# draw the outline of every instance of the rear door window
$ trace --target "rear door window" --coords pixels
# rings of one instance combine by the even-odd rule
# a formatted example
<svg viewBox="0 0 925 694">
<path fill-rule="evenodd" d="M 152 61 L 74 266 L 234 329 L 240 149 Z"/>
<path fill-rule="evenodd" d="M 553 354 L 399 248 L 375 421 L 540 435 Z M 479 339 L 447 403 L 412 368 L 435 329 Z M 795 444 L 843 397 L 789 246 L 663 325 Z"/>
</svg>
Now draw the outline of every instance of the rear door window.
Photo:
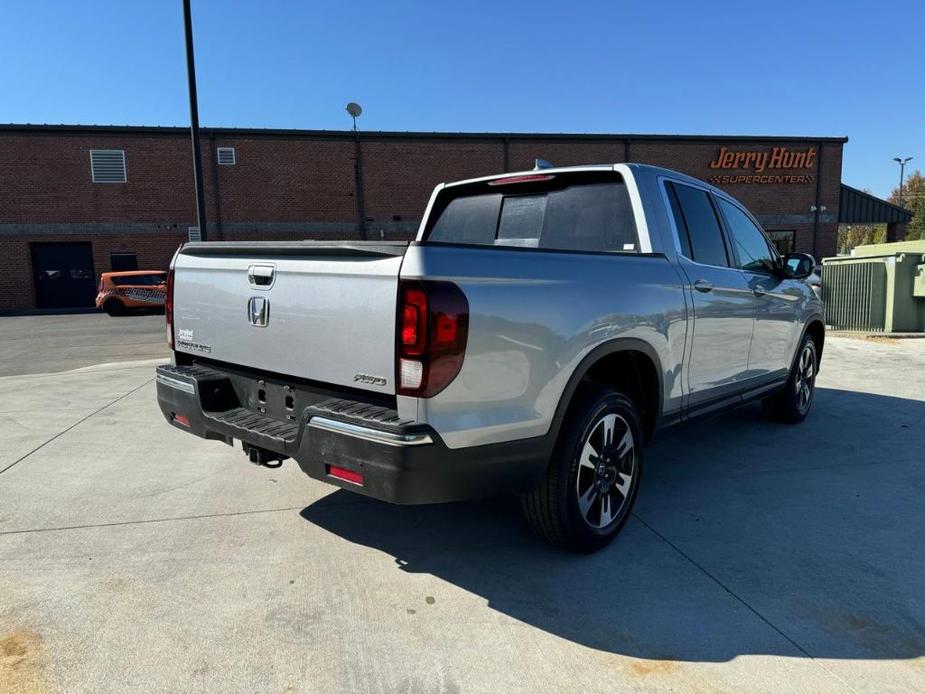
<svg viewBox="0 0 925 694">
<path fill-rule="evenodd" d="M 667 184 L 676 195 L 677 209 L 672 205 L 679 236 L 686 233 L 687 239 L 681 242 L 682 252 L 698 263 L 717 266 L 729 266 L 729 260 L 719 221 L 713 205 L 707 192 L 701 189 L 678 183 L 672 182 Z"/>
<path fill-rule="evenodd" d="M 566 186 L 560 181 L 553 182 L 554 189 L 543 190 L 544 185 L 514 184 L 502 192 L 488 192 L 452 198 L 441 210 L 426 237 L 429 242 L 596 252 L 639 252 L 639 247 L 634 217 L 625 184 L 611 175 L 608 179 Z"/>
</svg>

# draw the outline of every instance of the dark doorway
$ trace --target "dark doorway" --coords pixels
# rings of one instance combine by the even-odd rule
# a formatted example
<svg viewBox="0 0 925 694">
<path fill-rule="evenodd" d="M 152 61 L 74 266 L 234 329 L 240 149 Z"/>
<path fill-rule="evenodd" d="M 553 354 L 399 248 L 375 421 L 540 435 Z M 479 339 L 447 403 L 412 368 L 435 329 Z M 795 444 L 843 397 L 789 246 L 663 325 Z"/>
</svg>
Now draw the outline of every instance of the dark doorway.
<svg viewBox="0 0 925 694">
<path fill-rule="evenodd" d="M 130 271 L 138 270 L 137 253 L 111 253 L 111 271 L 115 272 Z"/>
<path fill-rule="evenodd" d="M 31 248 L 33 274 L 38 308 L 62 308 L 93 307 L 95 298 L 96 286 L 93 268 L 92 245 L 88 242 L 77 242 L 73 243 L 32 243 Z"/>
</svg>

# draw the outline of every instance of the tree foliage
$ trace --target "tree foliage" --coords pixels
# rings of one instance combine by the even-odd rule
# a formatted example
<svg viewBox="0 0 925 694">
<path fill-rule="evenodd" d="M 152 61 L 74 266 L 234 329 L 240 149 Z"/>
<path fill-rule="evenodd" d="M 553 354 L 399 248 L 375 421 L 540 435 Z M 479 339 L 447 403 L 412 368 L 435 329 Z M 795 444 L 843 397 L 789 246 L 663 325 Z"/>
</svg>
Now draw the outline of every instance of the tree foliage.
<svg viewBox="0 0 925 694">
<path fill-rule="evenodd" d="M 906 240 L 925 239 L 925 178 L 921 171 L 917 170 L 906 177 L 903 187 L 902 206 L 906 209 L 911 211 L 914 215 L 911 221 L 906 227 Z M 899 204 L 899 187 L 897 186 L 888 198 L 891 203 Z"/>
<path fill-rule="evenodd" d="M 837 254 L 849 254 L 852 249 L 859 245 L 882 243 L 886 241 L 886 224 L 843 224 L 838 227 L 837 248 Z"/>
<path fill-rule="evenodd" d="M 855 246 L 877 243 L 883 243 L 886 239 L 886 224 L 843 224 L 838 226 L 837 243 L 837 251 L 839 255 L 849 254 Z M 866 187 L 862 192 L 872 195 L 872 191 Z"/>
</svg>

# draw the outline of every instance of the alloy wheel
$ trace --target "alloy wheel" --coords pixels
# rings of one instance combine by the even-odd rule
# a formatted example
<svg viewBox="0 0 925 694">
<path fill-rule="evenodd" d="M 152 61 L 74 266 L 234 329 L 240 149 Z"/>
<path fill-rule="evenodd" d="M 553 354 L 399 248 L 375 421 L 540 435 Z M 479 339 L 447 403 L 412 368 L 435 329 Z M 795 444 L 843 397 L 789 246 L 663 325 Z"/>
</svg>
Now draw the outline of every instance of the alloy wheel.
<svg viewBox="0 0 925 694">
<path fill-rule="evenodd" d="M 811 344 L 806 344 L 801 352 L 797 368 L 797 372 L 795 382 L 797 405 L 801 413 L 808 409 L 813 393 L 814 381 L 816 373 L 815 360 L 815 353 Z"/>
<path fill-rule="evenodd" d="M 603 529 L 622 518 L 630 497 L 634 478 L 637 473 L 637 454 L 632 430 L 626 420 L 618 414 L 610 413 L 602 416 L 590 429 L 581 451 L 576 479 L 576 491 L 579 510 L 585 522 L 594 529 Z"/>
</svg>

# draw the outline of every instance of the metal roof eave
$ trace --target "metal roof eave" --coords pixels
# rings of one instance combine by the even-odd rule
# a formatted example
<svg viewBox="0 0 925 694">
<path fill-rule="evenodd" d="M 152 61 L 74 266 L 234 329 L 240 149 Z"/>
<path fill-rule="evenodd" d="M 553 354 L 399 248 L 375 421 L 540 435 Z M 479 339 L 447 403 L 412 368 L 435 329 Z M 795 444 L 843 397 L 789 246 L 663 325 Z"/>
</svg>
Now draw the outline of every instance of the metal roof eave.
<svg viewBox="0 0 925 694">
<path fill-rule="evenodd" d="M 839 218 L 839 223 L 875 224 L 882 223 L 909 223 L 913 217 L 913 213 L 904 208 L 875 196 L 842 183 L 840 191 Z"/>
<path fill-rule="evenodd" d="M 849 139 L 845 136 L 721 135 L 602 133 L 508 132 L 448 132 L 359 130 L 357 134 L 362 138 L 381 139 L 431 139 L 442 140 L 465 139 L 500 140 L 598 140 L 724 142 L 758 143 L 763 142 L 799 143 L 811 142 L 845 144 Z M 108 133 L 162 136 L 188 136 L 189 127 L 167 126 L 49 124 L 11 124 L 0 124 L 0 133 L 79 135 Z M 356 136 L 352 130 L 284 129 L 255 128 L 203 127 L 199 130 L 204 136 L 288 138 L 325 139 L 352 139 Z"/>
</svg>

